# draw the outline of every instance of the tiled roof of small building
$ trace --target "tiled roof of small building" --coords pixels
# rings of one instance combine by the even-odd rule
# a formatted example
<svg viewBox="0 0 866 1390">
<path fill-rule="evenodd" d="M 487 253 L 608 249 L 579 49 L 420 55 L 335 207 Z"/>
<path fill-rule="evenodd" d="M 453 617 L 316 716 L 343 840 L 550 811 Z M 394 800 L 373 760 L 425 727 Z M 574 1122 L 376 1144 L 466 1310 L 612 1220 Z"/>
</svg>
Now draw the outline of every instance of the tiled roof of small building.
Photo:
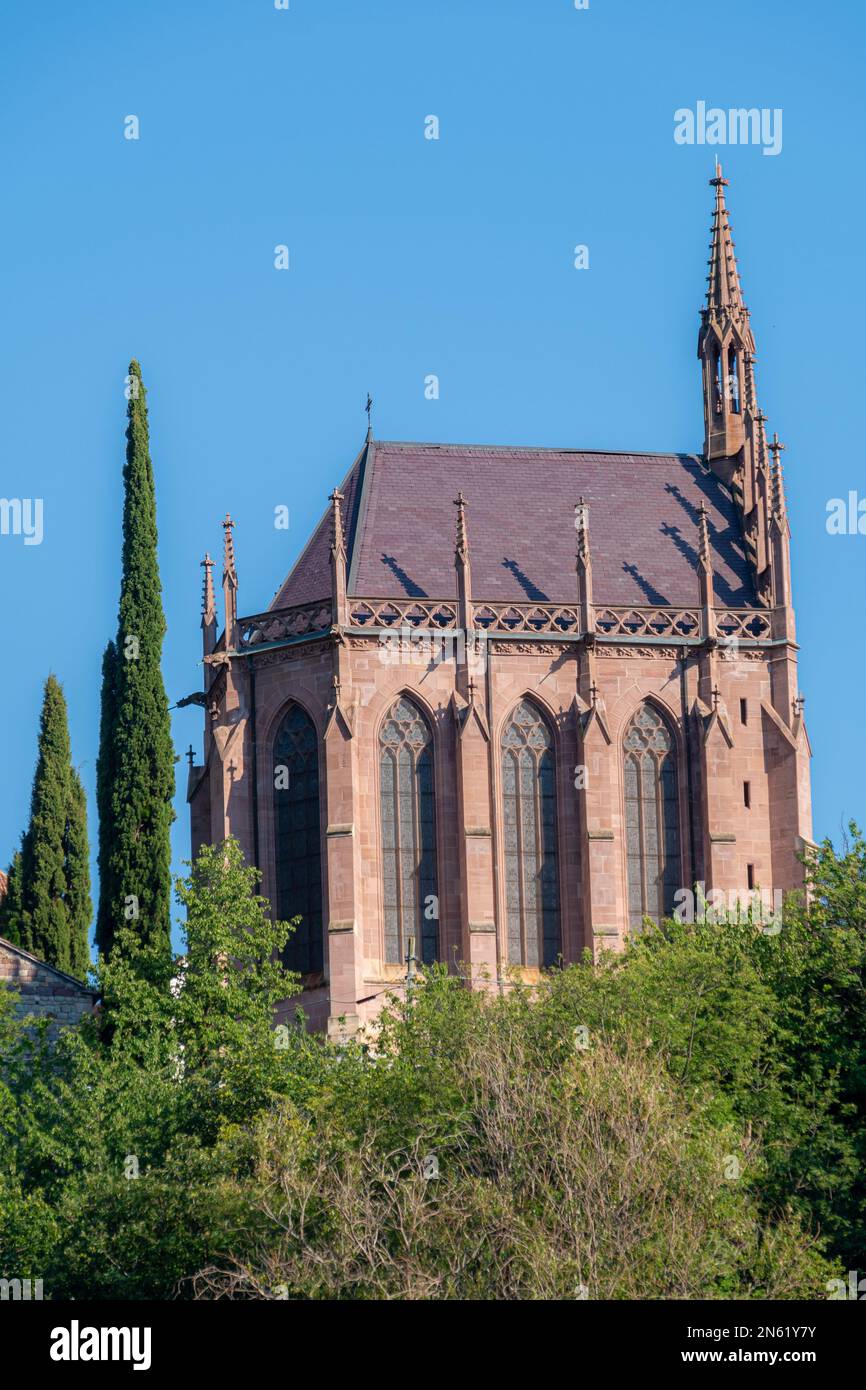
<svg viewBox="0 0 866 1390">
<path fill-rule="evenodd" d="M 371 598 L 447 598 L 455 595 L 453 500 L 461 490 L 466 498 L 473 599 L 494 602 L 573 602 L 576 596 L 574 508 L 580 496 L 587 501 L 595 604 L 695 606 L 699 599 L 697 566 L 700 506 L 706 504 L 717 604 L 744 607 L 755 603 L 755 592 L 731 491 L 695 455 L 588 452 L 567 450 L 400 443 L 370 441 L 354 464 L 344 484 L 350 594 Z M 270 606 L 276 608 L 325 599 L 330 593 L 330 518 L 327 512 Z"/>
</svg>

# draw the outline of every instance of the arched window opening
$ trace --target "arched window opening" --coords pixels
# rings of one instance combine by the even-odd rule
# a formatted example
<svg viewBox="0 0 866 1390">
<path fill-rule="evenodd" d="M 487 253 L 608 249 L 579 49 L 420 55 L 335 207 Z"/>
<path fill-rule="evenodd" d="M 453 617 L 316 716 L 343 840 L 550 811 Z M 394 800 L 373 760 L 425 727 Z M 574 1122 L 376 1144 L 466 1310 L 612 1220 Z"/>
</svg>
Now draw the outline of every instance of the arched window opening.
<svg viewBox="0 0 866 1390">
<path fill-rule="evenodd" d="M 318 738 L 312 720 L 298 705 L 292 705 L 280 725 L 274 744 L 274 786 L 276 885 L 276 907 L 279 920 L 291 920 L 300 915 L 301 921 L 290 937 L 284 953 L 286 967 L 306 975 L 323 971 L 321 847 Z"/>
<path fill-rule="evenodd" d="M 555 761 L 551 731 L 535 704 L 525 699 L 518 704 L 507 723 L 502 738 L 504 853 L 508 962 L 530 966 L 553 967 L 561 953 L 561 936 L 556 840 Z"/>
<path fill-rule="evenodd" d="M 380 789 L 382 845 L 384 880 L 384 929 L 386 962 L 397 963 L 406 959 L 409 936 L 414 937 L 416 955 L 427 965 L 437 960 L 439 916 L 437 886 L 432 734 L 424 715 L 407 697 L 400 697 L 390 709 L 380 732 Z"/>
<path fill-rule="evenodd" d="M 628 872 L 629 924 L 632 931 L 639 931 L 645 916 L 657 921 L 672 914 L 681 878 L 678 790 L 675 745 L 673 735 L 659 712 L 651 704 L 643 704 L 636 712 L 627 729 L 624 742 L 625 801 Z"/>
<path fill-rule="evenodd" d="M 738 354 L 735 346 L 731 344 L 728 354 L 728 398 L 730 402 L 730 407 L 733 413 L 740 413 L 740 393 L 738 359 Z"/>
</svg>

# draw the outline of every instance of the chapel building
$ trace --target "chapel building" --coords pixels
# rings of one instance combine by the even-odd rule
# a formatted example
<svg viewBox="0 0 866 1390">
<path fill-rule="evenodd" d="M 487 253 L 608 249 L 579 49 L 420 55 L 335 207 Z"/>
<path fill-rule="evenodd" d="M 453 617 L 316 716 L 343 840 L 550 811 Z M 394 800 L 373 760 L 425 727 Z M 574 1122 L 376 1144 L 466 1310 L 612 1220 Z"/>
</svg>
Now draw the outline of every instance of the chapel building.
<svg viewBox="0 0 866 1390">
<path fill-rule="evenodd" d="M 206 556 L 202 623 L 205 667 L 204 761 L 188 774 L 193 848 L 234 835 L 263 874 L 263 889 L 280 918 L 301 918 L 285 962 L 304 976 L 303 1004 L 313 1027 L 349 1032 L 371 1019 L 414 964 L 440 961 L 485 989 L 621 943 L 647 920 L 671 914 L 696 883 L 734 898 L 787 892 L 803 886 L 802 852 L 811 839 L 809 748 L 800 693 L 781 449 L 757 403 L 752 330 L 734 254 L 721 170 L 717 166 L 707 293 L 698 336 L 704 411 L 704 450 L 688 455 L 380 442 L 371 432 L 268 611 L 240 617 L 232 522 L 224 522 L 224 630 L 219 636 L 211 560 Z"/>
</svg>

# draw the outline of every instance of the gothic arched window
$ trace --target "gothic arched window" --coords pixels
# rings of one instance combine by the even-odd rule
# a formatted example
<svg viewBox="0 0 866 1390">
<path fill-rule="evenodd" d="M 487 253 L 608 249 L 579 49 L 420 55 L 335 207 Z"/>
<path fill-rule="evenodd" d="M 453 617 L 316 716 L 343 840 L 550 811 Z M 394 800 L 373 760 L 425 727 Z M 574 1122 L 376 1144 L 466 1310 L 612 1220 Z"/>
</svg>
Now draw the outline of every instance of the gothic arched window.
<svg viewBox="0 0 866 1390">
<path fill-rule="evenodd" d="M 523 699 L 512 712 L 502 736 L 502 756 L 504 848 L 508 960 L 512 963 L 545 967 L 554 965 L 561 951 L 560 920 L 556 840 L 555 760 L 551 730 L 533 702 Z"/>
<path fill-rule="evenodd" d="M 380 795 L 384 890 L 384 938 L 386 962 L 395 963 L 405 960 L 410 935 L 415 939 L 415 953 L 426 965 L 435 962 L 438 952 L 438 906 L 436 868 L 432 734 L 423 713 L 407 698 L 401 695 L 389 710 L 380 733 Z"/>
<path fill-rule="evenodd" d="M 628 868 L 629 922 L 630 930 L 639 930 L 645 916 L 657 921 L 672 914 L 681 878 L 678 790 L 674 737 L 661 714 L 651 704 L 642 704 L 636 712 L 627 729 L 624 742 L 625 800 Z"/>
<path fill-rule="evenodd" d="M 279 726 L 274 745 L 274 787 L 276 883 L 276 907 L 279 920 L 291 920 L 300 915 L 301 921 L 289 939 L 284 955 L 287 968 L 306 974 L 317 973 L 323 970 L 321 850 L 318 741 L 315 727 L 307 714 L 297 705 L 292 705 Z"/>
</svg>

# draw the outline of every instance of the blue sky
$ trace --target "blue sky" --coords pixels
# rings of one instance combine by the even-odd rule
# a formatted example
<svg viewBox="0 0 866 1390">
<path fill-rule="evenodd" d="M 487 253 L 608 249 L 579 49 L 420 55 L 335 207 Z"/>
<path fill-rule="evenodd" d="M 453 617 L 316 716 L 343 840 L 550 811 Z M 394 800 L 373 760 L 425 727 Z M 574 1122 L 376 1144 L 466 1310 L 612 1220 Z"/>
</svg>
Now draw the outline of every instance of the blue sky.
<svg viewBox="0 0 866 1390">
<path fill-rule="evenodd" d="M 200 686 L 200 556 L 221 551 L 220 516 L 234 514 L 242 614 L 266 606 L 362 441 L 368 388 L 378 437 L 661 451 L 701 449 L 702 421 L 696 338 L 706 270 L 713 150 L 674 143 L 674 111 L 707 106 L 782 108 L 783 145 L 775 157 L 754 146 L 721 148 L 742 278 L 757 341 L 759 400 L 788 448 L 785 456 L 802 683 L 812 744 L 815 834 L 835 837 L 851 816 L 866 824 L 863 642 L 850 624 L 866 588 L 866 536 L 828 536 L 827 500 L 866 488 L 859 431 L 863 265 L 863 4 L 730 0 L 725 4 L 596 0 L 579 12 L 569 0 L 292 0 L 288 12 L 265 0 L 42 6 L 7 0 L 0 23 L 0 128 L 3 162 L 0 496 L 44 499 L 43 544 L 0 535 L 4 637 L 0 863 L 8 863 L 27 815 L 43 679 L 53 669 L 67 689 L 74 754 L 89 792 L 93 840 L 100 655 L 116 624 L 126 364 L 137 355 L 148 384 L 168 633 L 163 667 L 171 701 Z M 201 714 L 187 709 L 174 715 L 175 747 L 200 746 Z M 177 868 L 189 849 L 182 762 L 174 841 Z M 291 270 L 274 270 L 275 245 L 289 245 Z M 289 531 L 273 528 L 274 506 L 290 507 Z M 589 270 L 573 269 L 575 244 L 589 246 Z M 440 118 L 440 140 L 424 140 L 425 116 Z M 424 378 L 440 376 L 440 400 L 425 400 Z M 124 139 L 126 116 L 139 117 L 140 139 Z"/>
</svg>

